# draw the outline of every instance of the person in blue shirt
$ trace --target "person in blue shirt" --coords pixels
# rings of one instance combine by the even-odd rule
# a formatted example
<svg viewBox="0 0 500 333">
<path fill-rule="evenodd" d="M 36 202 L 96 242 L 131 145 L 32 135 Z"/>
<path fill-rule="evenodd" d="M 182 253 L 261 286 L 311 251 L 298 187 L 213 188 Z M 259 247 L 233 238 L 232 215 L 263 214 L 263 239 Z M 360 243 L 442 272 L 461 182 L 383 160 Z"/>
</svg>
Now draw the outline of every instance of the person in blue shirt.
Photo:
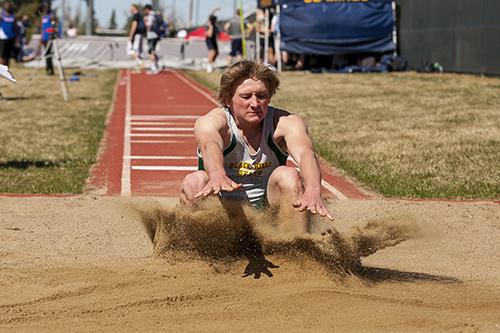
<svg viewBox="0 0 500 333">
<path fill-rule="evenodd" d="M 16 19 L 14 13 L 14 8 L 12 3 L 10 1 L 6 2 L 1 10 L 0 17 L 0 55 L 2 59 L 2 64 L 8 67 L 9 63 L 9 59 L 14 55 L 15 51 L 15 44 L 17 36 L 17 26 Z"/>
</svg>

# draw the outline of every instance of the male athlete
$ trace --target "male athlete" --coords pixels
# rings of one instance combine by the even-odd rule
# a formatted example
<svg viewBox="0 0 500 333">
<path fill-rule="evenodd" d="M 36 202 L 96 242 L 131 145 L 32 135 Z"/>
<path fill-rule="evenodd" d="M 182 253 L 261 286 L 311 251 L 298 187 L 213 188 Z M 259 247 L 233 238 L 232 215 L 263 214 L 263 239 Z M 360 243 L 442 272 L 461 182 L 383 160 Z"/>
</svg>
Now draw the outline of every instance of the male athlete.
<svg viewBox="0 0 500 333">
<path fill-rule="evenodd" d="M 144 19 L 147 31 L 146 36 L 147 37 L 148 51 L 152 64 L 150 69 L 149 74 L 159 74 L 160 70 L 158 62 L 159 58 L 157 54 L 157 48 L 161 37 L 155 29 L 155 26 L 159 23 L 156 22 L 159 18 L 153 10 L 153 6 L 149 5 L 144 6 Z"/>
<path fill-rule="evenodd" d="M 132 57 L 136 61 L 136 66 L 135 71 L 140 72 L 144 65 L 142 60 L 143 54 L 142 43 L 143 45 L 143 36 L 146 32 L 146 28 L 144 22 L 143 16 L 139 12 L 139 8 L 137 4 L 132 4 L 130 8 L 130 12 L 132 15 L 132 20 L 129 33 L 129 40 L 127 43 L 127 51 L 128 55 Z"/>
<path fill-rule="evenodd" d="M 279 80 L 274 70 L 265 65 L 258 64 L 249 60 L 243 60 L 234 64 L 222 75 L 218 97 L 222 107 L 216 108 L 197 120 L 195 127 L 195 134 L 198 146 L 199 162 L 199 170 L 186 176 L 181 186 L 181 203 L 191 207 L 198 199 L 212 195 L 218 195 L 224 200 L 246 202 L 256 208 L 270 206 L 289 216 L 290 209 L 296 211 L 286 227 L 287 231 L 295 233 L 305 233 L 309 232 L 325 234 L 332 232 L 331 226 L 324 220 L 321 226 L 313 228 L 310 223 L 310 214 L 318 214 L 333 221 L 333 216 L 325 206 L 321 197 L 321 177 L 320 170 L 305 123 L 302 118 L 268 105 L 279 85 Z M 285 166 L 289 153 L 299 166 L 300 173 L 293 167 Z"/>
</svg>

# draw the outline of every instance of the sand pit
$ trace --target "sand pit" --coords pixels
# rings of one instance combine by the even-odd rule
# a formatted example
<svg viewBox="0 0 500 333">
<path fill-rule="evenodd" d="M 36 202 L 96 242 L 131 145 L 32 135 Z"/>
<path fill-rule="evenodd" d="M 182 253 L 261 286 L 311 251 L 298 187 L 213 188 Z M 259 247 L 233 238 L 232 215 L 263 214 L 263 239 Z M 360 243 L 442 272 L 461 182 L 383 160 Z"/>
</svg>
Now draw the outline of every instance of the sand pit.
<svg viewBox="0 0 500 333">
<path fill-rule="evenodd" d="M 459 203 L 372 201 L 336 201 L 330 205 L 337 218 L 334 224 L 336 232 L 328 241 L 322 238 L 293 239 L 277 232 L 271 214 L 251 215 L 244 222 L 228 215 L 213 212 L 215 205 L 201 213 L 192 214 L 174 209 L 175 201 L 168 199 L 130 199 L 82 197 L 78 198 L 0 198 L 0 331 L 110 331 L 238 331 L 419 332 L 500 332 L 500 247 L 500 205 L 490 203 Z M 186 222 L 198 219 L 197 225 Z"/>
</svg>

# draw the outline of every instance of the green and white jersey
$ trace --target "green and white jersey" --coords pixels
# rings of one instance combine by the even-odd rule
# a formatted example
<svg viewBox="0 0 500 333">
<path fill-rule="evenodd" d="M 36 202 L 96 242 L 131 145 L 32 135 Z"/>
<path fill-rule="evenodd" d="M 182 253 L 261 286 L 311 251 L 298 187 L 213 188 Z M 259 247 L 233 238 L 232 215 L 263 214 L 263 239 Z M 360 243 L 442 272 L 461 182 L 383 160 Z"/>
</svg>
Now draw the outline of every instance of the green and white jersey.
<svg viewBox="0 0 500 333">
<path fill-rule="evenodd" d="M 282 151 L 277 143 L 273 140 L 274 128 L 274 117 L 276 109 L 270 106 L 268 112 L 263 121 L 263 133 L 260 145 L 255 154 L 251 154 L 247 145 L 241 136 L 234 119 L 229 109 L 225 108 L 228 126 L 230 131 L 230 142 L 223 152 L 224 156 L 224 168 L 228 177 L 237 183 L 244 184 L 241 189 L 230 192 L 223 191 L 220 195 L 224 198 L 234 200 L 245 200 L 255 207 L 261 206 L 267 204 L 266 193 L 268 181 L 271 174 L 278 166 L 285 165 L 288 157 L 287 153 Z M 204 170 L 201 154 L 198 151 L 199 170 Z"/>
</svg>

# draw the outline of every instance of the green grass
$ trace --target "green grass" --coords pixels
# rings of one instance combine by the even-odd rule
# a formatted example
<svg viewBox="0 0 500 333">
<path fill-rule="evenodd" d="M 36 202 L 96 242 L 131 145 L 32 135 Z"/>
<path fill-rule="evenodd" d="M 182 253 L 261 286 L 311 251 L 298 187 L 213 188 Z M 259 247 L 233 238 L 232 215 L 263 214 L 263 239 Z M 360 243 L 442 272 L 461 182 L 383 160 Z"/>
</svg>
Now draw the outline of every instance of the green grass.
<svg viewBox="0 0 500 333">
<path fill-rule="evenodd" d="M 0 193 L 44 193 L 48 194 L 67 193 L 74 194 L 83 192 L 91 166 L 95 163 L 99 144 L 104 132 L 106 115 L 110 107 L 116 75 L 116 71 L 84 71 L 85 74 L 95 74 L 82 77 L 80 82 L 68 83 L 70 100 L 67 104 L 63 101 L 57 76 L 52 77 L 46 76 L 43 70 L 39 70 L 36 76 L 30 81 L 32 70 L 14 65 L 12 70 L 18 82 L 15 86 L 4 80 L 0 80 L 0 90 L 7 100 L 0 100 Z M 68 73 L 74 72 L 68 69 Z"/>
<path fill-rule="evenodd" d="M 429 74 L 407 73 L 357 75 L 353 74 L 325 74 L 319 75 L 301 72 L 286 72 L 281 74 L 282 86 L 271 103 L 306 118 L 318 154 L 370 189 L 388 197 L 475 199 L 500 199 L 500 79 L 458 74 Z M 211 88 L 217 87 L 220 73 L 197 73 L 191 76 Z"/>
</svg>

